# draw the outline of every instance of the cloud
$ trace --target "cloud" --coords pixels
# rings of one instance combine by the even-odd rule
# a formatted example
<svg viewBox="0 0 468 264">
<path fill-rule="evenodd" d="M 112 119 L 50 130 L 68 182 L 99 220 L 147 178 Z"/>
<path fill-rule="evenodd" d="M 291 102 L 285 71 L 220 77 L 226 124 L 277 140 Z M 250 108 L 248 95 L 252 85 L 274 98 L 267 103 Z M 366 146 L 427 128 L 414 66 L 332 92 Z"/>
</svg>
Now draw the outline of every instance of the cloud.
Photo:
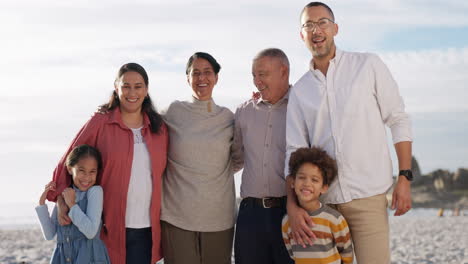
<svg viewBox="0 0 468 264">
<path fill-rule="evenodd" d="M 463 167 L 468 168 L 468 162 L 466 158 L 468 155 L 468 146 L 466 142 L 466 136 L 468 133 L 468 111 L 463 111 L 459 112 L 436 112 L 414 113 L 412 115 L 414 135 L 413 152 L 418 161 L 424 174 L 439 168 L 447 169 L 454 171 L 458 168 Z"/>
<path fill-rule="evenodd" d="M 307 1 L 253 1 L 243 0 L 231 3 L 213 0 L 183 1 L 93 1 L 71 0 L 19 1 L 7 0 L 0 3 L 0 33 L 3 37 L 0 53 L 0 71 L 2 75 L 2 93 L 0 97 L 0 143 L 3 147 L 0 153 L 4 175 L 10 175 L 15 186 L 26 179 L 34 186 L 43 186 L 65 148 L 81 126 L 112 91 L 116 72 L 122 64 L 132 61 L 140 63 L 147 69 L 150 79 L 150 94 L 160 109 L 176 99 L 182 100 L 190 97 L 191 91 L 186 81 L 185 62 L 194 51 L 208 51 L 223 65 L 213 97 L 219 104 L 228 106 L 232 110 L 243 101 L 248 99 L 254 89 L 251 74 L 251 60 L 259 50 L 269 47 L 279 47 L 288 54 L 291 64 L 291 83 L 295 82 L 307 69 L 310 54 L 299 37 L 299 13 Z M 458 131 L 467 131 L 468 124 L 457 119 L 444 123 L 445 130 L 438 131 L 435 124 L 459 113 L 466 113 L 468 106 L 464 101 L 468 96 L 465 86 L 468 81 L 468 44 L 462 46 L 466 38 L 461 38 L 457 47 L 442 46 L 431 49 L 420 48 L 416 45 L 403 50 L 395 45 L 381 43 L 404 42 L 409 38 L 401 38 L 394 32 L 419 30 L 436 41 L 439 36 L 433 33 L 434 28 L 447 29 L 457 28 L 453 32 L 468 32 L 468 2 L 452 0 L 445 1 L 399 0 L 383 1 L 357 0 L 353 1 L 330 1 L 340 27 L 336 42 L 340 48 L 357 51 L 372 51 L 378 53 L 388 65 L 399 85 L 409 111 L 415 115 L 416 153 L 420 153 L 422 166 L 429 168 L 436 165 L 454 168 L 464 164 L 458 157 L 465 157 L 467 147 L 459 136 L 450 133 L 453 126 Z M 438 160 L 434 153 L 442 149 L 444 158 Z M 444 112 L 445 117 L 434 117 L 433 112 Z M 420 116 L 425 116 L 429 119 L 423 122 Z M 2 190 L 0 195 L 10 196 Z"/>
<path fill-rule="evenodd" d="M 399 85 L 402 93 L 406 100 L 407 109 L 411 112 L 447 112 L 468 111 L 468 105 L 466 101 L 468 94 L 466 87 L 468 81 L 468 75 L 465 73 L 468 68 L 468 47 L 459 49 L 451 49 L 418 51 L 400 52 L 383 53 L 382 58 L 388 65 Z"/>
</svg>

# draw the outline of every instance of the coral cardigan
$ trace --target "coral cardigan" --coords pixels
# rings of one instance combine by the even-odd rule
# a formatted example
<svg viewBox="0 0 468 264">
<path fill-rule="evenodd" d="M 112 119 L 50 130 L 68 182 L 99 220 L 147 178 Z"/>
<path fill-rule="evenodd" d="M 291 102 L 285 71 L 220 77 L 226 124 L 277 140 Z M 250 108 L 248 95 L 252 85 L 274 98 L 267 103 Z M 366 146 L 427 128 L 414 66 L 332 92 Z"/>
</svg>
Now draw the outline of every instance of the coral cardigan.
<svg viewBox="0 0 468 264">
<path fill-rule="evenodd" d="M 52 180 L 56 182 L 56 192 L 49 191 L 48 200 L 55 201 L 57 196 L 71 183 L 71 177 L 67 174 L 65 163 L 66 157 L 75 146 L 82 144 L 86 144 L 96 147 L 102 153 L 103 166 L 97 182 L 104 189 L 103 218 L 103 227 L 100 235 L 109 252 L 112 264 L 125 264 L 126 256 L 125 219 L 127 196 L 133 157 L 134 141 L 133 133 L 122 121 L 120 110 L 117 108 L 108 113 L 102 114 L 97 113 L 82 127 L 55 169 Z M 150 155 L 152 174 L 152 193 L 150 214 L 151 218 L 153 247 L 152 252 L 152 264 L 162 258 L 160 221 L 161 201 L 161 181 L 163 172 L 166 166 L 167 157 L 168 137 L 166 125 L 162 124 L 159 134 L 151 133 L 149 119 L 145 114 L 142 133 Z"/>
</svg>

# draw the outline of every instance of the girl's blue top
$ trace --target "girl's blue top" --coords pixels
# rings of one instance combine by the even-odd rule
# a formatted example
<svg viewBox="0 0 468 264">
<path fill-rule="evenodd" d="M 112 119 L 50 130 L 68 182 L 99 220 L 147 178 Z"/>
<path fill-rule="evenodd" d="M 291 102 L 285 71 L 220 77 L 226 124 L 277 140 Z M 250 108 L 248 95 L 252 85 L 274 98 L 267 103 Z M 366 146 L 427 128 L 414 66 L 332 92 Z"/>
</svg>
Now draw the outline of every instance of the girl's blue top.
<svg viewBox="0 0 468 264">
<path fill-rule="evenodd" d="M 52 216 L 49 216 L 47 205 L 37 206 L 36 210 L 42 229 L 45 239 L 50 240 L 57 236 L 57 244 L 51 259 L 51 264 L 67 264 L 71 263 L 75 264 L 88 263 L 110 263 L 110 261 L 106 247 L 99 237 L 100 232 L 103 198 L 103 189 L 99 186 L 94 186 L 86 191 L 81 191 L 77 188 L 73 187 L 76 194 L 76 204 L 71 208 L 68 214 L 72 221 L 72 224 L 65 226 L 59 226 L 57 218 L 57 209 L 55 205 Z"/>
</svg>

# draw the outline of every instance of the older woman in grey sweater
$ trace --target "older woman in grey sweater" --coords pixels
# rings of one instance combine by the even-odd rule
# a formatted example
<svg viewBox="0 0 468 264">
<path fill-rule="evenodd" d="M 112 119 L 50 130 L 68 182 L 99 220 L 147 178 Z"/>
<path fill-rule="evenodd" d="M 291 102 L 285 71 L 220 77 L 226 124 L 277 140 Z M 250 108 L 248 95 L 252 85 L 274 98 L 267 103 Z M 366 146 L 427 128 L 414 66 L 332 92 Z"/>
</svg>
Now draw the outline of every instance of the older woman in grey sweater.
<svg viewBox="0 0 468 264">
<path fill-rule="evenodd" d="M 186 68 L 187 80 L 193 91 L 193 97 L 188 101 L 176 101 L 171 104 L 164 115 L 165 121 L 169 129 L 169 135 L 170 139 L 166 172 L 163 181 L 163 192 L 161 217 L 162 229 L 162 241 L 165 264 L 184 264 L 188 263 L 201 264 L 217 264 L 230 263 L 235 215 L 234 167 L 239 170 L 242 165 L 232 166 L 231 161 L 231 149 L 234 119 L 233 114 L 229 109 L 217 105 L 212 98 L 212 91 L 218 80 L 218 73 L 221 67 L 211 55 L 201 52 L 197 52 L 190 57 Z"/>
</svg>

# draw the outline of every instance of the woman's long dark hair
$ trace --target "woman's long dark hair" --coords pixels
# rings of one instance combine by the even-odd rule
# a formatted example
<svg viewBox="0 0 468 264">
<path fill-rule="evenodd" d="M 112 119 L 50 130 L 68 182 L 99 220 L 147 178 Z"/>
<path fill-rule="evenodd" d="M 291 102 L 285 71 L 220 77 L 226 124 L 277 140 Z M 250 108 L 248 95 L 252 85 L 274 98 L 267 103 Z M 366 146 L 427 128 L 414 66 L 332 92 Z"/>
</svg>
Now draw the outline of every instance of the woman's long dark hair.
<svg viewBox="0 0 468 264">
<path fill-rule="evenodd" d="M 148 93 L 142 104 L 142 112 L 146 113 L 150 121 L 150 128 L 152 133 L 159 133 L 162 122 L 163 124 L 162 118 L 157 112 Z M 148 75 L 144 68 L 140 65 L 136 63 L 127 63 L 120 67 L 114 85 L 117 85 L 121 77 L 127 72 L 135 72 L 140 74 L 144 80 L 146 86 L 148 87 L 149 83 Z M 110 97 L 108 102 L 100 106 L 99 109 L 103 110 L 104 112 L 113 110 L 120 105 L 120 102 L 117 94 L 115 89 Z"/>
</svg>

